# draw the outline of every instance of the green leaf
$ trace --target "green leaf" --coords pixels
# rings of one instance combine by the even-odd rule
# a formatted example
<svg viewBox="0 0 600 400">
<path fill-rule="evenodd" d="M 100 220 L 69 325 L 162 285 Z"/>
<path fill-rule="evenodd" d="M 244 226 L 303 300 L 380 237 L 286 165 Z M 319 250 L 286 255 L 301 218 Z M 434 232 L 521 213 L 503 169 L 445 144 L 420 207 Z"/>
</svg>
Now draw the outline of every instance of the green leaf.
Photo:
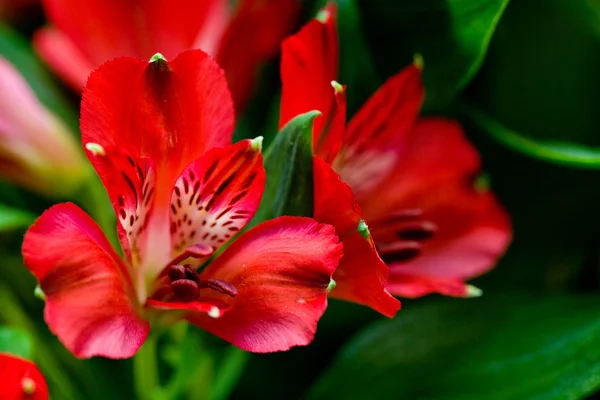
<svg viewBox="0 0 600 400">
<path fill-rule="evenodd" d="M 263 221 L 275 218 L 283 215 L 300 216 L 312 216 L 313 210 L 312 127 L 314 118 L 321 114 L 317 111 L 312 111 L 296 117 L 283 127 L 265 153 L 265 166 L 267 177 L 266 186 L 260 206 L 250 225 L 253 226 Z"/>
<path fill-rule="evenodd" d="M 410 1 L 382 0 L 378 1 L 362 0 L 363 19 L 368 28 L 367 32 L 377 64 L 384 76 L 390 76 L 411 63 L 415 54 L 422 54 L 424 61 L 423 76 L 427 91 L 426 106 L 434 108 L 445 104 L 460 92 L 470 81 L 480 68 L 497 24 L 509 0 L 428 0 Z"/>
<path fill-rule="evenodd" d="M 27 211 L 14 208 L 4 205 L 0 204 L 0 232 L 13 230 L 21 228 L 25 228 L 32 224 L 35 219 L 35 216 Z"/>
<path fill-rule="evenodd" d="M 49 109 L 55 112 L 74 132 L 78 132 L 78 119 L 70 104 L 65 99 L 57 89 L 52 79 L 32 50 L 27 40 L 5 25 L 0 24 L 0 55 L 5 58 L 13 64 L 23 76 L 40 101 Z"/>
<path fill-rule="evenodd" d="M 349 89 L 346 93 L 347 102 L 350 113 L 357 110 L 363 101 L 371 95 L 382 83 L 365 36 L 359 7 L 356 0 L 336 0 L 338 8 L 338 24 L 340 52 L 340 83 L 348 85 Z"/>
<path fill-rule="evenodd" d="M 548 162 L 567 166 L 591 169 L 600 169 L 600 148 L 587 147 L 582 145 L 565 141 L 552 141 L 536 140 L 523 135 L 507 128 L 476 106 L 463 103 L 461 106 L 461 112 L 481 129 L 485 133 L 503 145 L 518 152 L 537 159 Z"/>
<path fill-rule="evenodd" d="M 329 399 L 333 398 L 354 399 L 374 398 L 381 399 L 459 399 L 516 400 L 529 399 L 552 400 L 581 398 L 600 388 L 600 299 L 595 296 L 512 294 L 505 293 L 469 300 L 445 299 L 401 311 L 397 318 L 373 325 L 346 344 L 332 366 L 320 379 L 307 398 L 314 399 Z"/>
<path fill-rule="evenodd" d="M 0 352 L 9 353 L 27 359 L 31 359 L 33 354 L 33 342 L 29 333 L 22 329 L 16 328 L 0 327 Z"/>
</svg>

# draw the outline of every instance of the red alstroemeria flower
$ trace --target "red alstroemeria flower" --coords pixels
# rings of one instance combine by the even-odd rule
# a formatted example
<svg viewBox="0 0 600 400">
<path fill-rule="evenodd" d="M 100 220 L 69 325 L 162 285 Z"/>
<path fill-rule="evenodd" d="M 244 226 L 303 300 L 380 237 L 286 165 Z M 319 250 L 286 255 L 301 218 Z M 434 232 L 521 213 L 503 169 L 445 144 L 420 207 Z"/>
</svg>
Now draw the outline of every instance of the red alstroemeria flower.
<svg viewBox="0 0 600 400">
<path fill-rule="evenodd" d="M 84 90 L 81 108 L 81 130 L 85 147 L 111 198 L 118 220 L 118 231 L 125 258 L 118 256 L 100 229 L 89 216 L 73 204 L 59 204 L 46 211 L 26 234 L 23 249 L 25 263 L 38 279 L 46 297 L 45 318 L 51 329 L 74 354 L 80 357 L 101 356 L 120 358 L 132 356 L 145 340 L 149 330 L 148 319 L 182 317 L 246 350 L 260 352 L 286 350 L 292 346 L 308 344 L 312 339 L 318 320 L 326 308 L 328 287 L 342 252 L 332 226 L 320 224 L 310 218 L 282 217 L 262 223 L 240 236 L 224 252 L 216 252 L 243 228 L 256 212 L 264 189 L 265 177 L 259 140 L 246 140 L 230 146 L 233 126 L 233 106 L 223 73 L 214 61 L 201 50 L 183 52 L 170 62 L 158 55 L 149 63 L 133 58 L 121 58 L 105 63 L 91 75 Z"/>
<path fill-rule="evenodd" d="M 225 70 L 236 108 L 241 109 L 252 93 L 260 63 L 273 57 L 279 49 L 280 42 L 292 29 L 299 10 L 298 0 L 240 0 L 232 10 L 230 0 L 179 0 L 175 1 L 155 0 L 105 0 L 100 2 L 88 0 L 41 0 L 52 25 L 37 32 L 34 38 L 34 43 L 39 53 L 58 74 L 77 90 L 82 88 L 90 72 L 105 61 L 120 56 L 132 56 L 147 60 L 158 51 L 170 59 L 186 49 L 199 48 L 213 56 Z"/>
<path fill-rule="evenodd" d="M 43 376 L 35 364 L 25 359 L 9 354 L 0 352 L 0 375 L 2 378 L 0 381 L 0 399 L 7 400 L 48 400 L 48 389 L 45 380 Z"/>
<path fill-rule="evenodd" d="M 508 216 L 489 191 L 476 188 L 474 181 L 480 170 L 480 161 L 476 150 L 469 144 L 457 123 L 440 118 L 418 118 L 425 92 L 420 78 L 421 66 L 416 63 L 392 77 L 367 101 L 346 126 L 345 88 L 336 82 L 338 65 L 338 43 L 334 6 L 330 5 L 296 34 L 283 43 L 282 72 L 283 89 L 281 111 L 281 124 L 285 123 L 296 114 L 316 109 L 324 113 L 314 124 L 315 153 L 328 163 L 350 187 L 369 227 L 379 253 L 391 270 L 386 288 L 394 295 L 416 297 L 435 292 L 455 296 L 465 297 L 476 294 L 476 289 L 463 282 L 489 270 L 506 249 L 511 237 L 511 228 Z M 332 296 L 367 304 L 381 311 L 381 303 L 364 299 L 369 295 L 363 283 L 365 275 L 377 273 L 383 283 L 387 273 L 377 264 L 367 263 L 351 266 L 346 253 L 334 277 L 338 285 Z M 337 176 L 321 161 L 316 161 L 315 176 L 316 209 L 325 191 L 319 189 L 319 181 L 334 182 Z M 318 220 L 334 223 L 340 236 L 344 238 L 344 231 L 338 224 L 316 214 Z M 353 196 L 348 190 L 343 200 L 350 203 Z M 361 214 L 357 205 L 354 212 Z M 348 247 L 344 240 L 345 254 Z"/>
</svg>

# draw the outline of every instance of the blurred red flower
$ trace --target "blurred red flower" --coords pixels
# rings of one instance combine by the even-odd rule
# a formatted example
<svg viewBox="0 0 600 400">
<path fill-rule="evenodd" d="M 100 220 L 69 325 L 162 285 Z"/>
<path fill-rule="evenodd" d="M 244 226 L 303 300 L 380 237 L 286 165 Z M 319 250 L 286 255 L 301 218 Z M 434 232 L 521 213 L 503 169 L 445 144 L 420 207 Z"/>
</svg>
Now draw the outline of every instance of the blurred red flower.
<svg viewBox="0 0 600 400">
<path fill-rule="evenodd" d="M 0 381 L 0 399 L 7 400 L 48 400 L 48 389 L 43 376 L 37 367 L 31 362 L 25 359 L 9 354 L 0 352 L 0 375 L 2 378 Z"/>
<path fill-rule="evenodd" d="M 508 216 L 489 190 L 475 183 L 480 170 L 480 160 L 476 150 L 465 138 L 460 126 L 455 122 L 441 118 L 419 118 L 419 113 L 424 97 L 420 61 L 388 79 L 346 125 L 345 87 L 336 82 L 338 67 L 338 41 L 336 29 L 336 8 L 331 4 L 297 34 L 285 40 L 283 46 L 281 71 L 283 86 L 280 124 L 285 124 L 295 115 L 316 109 L 323 113 L 314 124 L 314 145 L 316 154 L 325 162 L 315 160 L 315 218 L 322 222 L 333 223 L 344 244 L 344 256 L 334 276 L 338 286 L 330 295 L 368 305 L 387 315 L 391 306 L 382 290 L 383 284 L 393 294 L 406 297 L 416 297 L 435 292 L 453 296 L 466 297 L 478 294 L 479 290 L 463 282 L 489 270 L 504 252 L 511 238 L 511 224 Z M 361 217 L 355 215 L 352 223 L 344 225 L 331 220 L 333 213 L 319 213 L 323 196 L 336 196 L 346 202 L 353 202 L 352 192 L 356 200 L 355 213 L 362 216 L 368 224 L 378 252 L 389 268 L 389 282 L 387 270 L 371 256 L 369 262 L 355 255 L 349 257 L 349 251 L 356 252 L 356 223 Z M 333 186 L 337 176 L 326 163 L 351 187 L 351 191 L 342 188 L 328 191 L 322 189 Z M 379 276 L 366 285 L 367 277 Z M 362 232 L 371 240 L 363 223 Z"/>
<path fill-rule="evenodd" d="M 242 141 L 230 146 L 233 127 L 233 106 L 223 72 L 205 52 L 193 50 L 182 53 L 169 62 L 157 54 L 149 63 L 133 58 L 121 58 L 105 63 L 91 75 L 83 92 L 81 111 L 81 131 L 88 156 L 105 185 L 118 219 L 118 233 L 125 257 L 119 257 L 95 222 L 78 207 L 70 203 L 55 205 L 42 215 L 26 234 L 23 249 L 25 264 L 38 279 L 46 297 L 45 318 L 52 331 L 78 357 L 102 356 L 120 358 L 133 356 L 147 337 L 150 318 L 157 320 L 184 318 L 245 350 L 263 352 L 286 350 L 293 346 L 307 344 L 312 340 L 318 320 L 326 308 L 329 285 L 342 251 L 332 227 L 308 218 L 282 217 L 262 223 L 243 234 L 221 253 L 222 246 L 243 229 L 256 212 L 264 189 L 265 177 L 259 139 Z"/>
<path fill-rule="evenodd" d="M 27 82 L 15 67 L 0 55 L 0 177 L 35 191 L 48 195 L 65 194 L 78 187 L 87 176 L 87 166 L 83 155 L 77 145 L 73 134 L 60 118 L 45 107 L 38 99 Z"/>
<path fill-rule="evenodd" d="M 215 57 L 225 71 L 237 111 L 241 109 L 248 100 L 255 85 L 260 64 L 275 55 L 284 36 L 292 30 L 299 10 L 298 0 L 240 0 L 233 9 L 229 0 L 178 0 L 174 1 L 158 0 L 138 0 L 132 1 L 110 0 L 99 1 L 83 0 L 42 0 L 43 5 L 51 25 L 38 31 L 34 38 L 34 43 L 39 53 L 55 71 L 77 90 L 81 89 L 91 71 L 107 60 L 122 56 L 132 56 L 148 60 L 153 54 L 160 52 L 170 59 L 186 49 L 199 48 Z"/>
</svg>

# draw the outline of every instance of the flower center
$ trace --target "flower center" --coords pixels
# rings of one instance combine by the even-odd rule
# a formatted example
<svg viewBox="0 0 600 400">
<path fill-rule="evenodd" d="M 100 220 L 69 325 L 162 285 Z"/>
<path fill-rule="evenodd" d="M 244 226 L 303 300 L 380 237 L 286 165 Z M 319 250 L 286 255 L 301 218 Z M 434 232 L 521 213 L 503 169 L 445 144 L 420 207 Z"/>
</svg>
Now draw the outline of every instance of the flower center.
<svg viewBox="0 0 600 400">
<path fill-rule="evenodd" d="M 188 265 L 175 264 L 168 267 L 166 272 L 170 281 L 170 286 L 178 300 L 185 302 L 191 301 L 199 297 L 200 293 L 200 289 L 210 289 L 227 295 L 234 298 L 237 294 L 237 289 L 232 285 L 222 280 L 212 279 L 202 280 L 196 271 Z"/>
<path fill-rule="evenodd" d="M 409 261 L 419 256 L 422 252 L 423 246 L 423 242 L 433 237 L 437 232 L 438 228 L 434 223 L 422 219 L 422 211 L 418 209 L 407 209 L 394 214 L 390 215 L 375 225 L 371 232 L 376 242 L 377 249 L 382 259 L 386 264 Z"/>
</svg>

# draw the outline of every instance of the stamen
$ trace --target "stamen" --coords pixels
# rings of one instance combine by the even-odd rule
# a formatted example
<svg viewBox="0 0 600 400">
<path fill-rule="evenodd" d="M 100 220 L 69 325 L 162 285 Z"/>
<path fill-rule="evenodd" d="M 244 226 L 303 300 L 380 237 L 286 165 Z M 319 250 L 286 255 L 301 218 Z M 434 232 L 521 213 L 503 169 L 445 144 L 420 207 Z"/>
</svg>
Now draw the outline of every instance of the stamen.
<svg viewBox="0 0 600 400">
<path fill-rule="evenodd" d="M 404 262 L 413 259 L 421 254 L 421 245 L 417 242 L 398 242 L 387 245 L 378 247 L 382 260 L 387 264 L 399 262 Z"/>
<path fill-rule="evenodd" d="M 21 385 L 23 390 L 26 396 L 31 396 L 35 394 L 36 390 L 36 384 L 34 380 L 28 377 L 24 377 L 21 381 Z"/>
<path fill-rule="evenodd" d="M 400 229 L 397 233 L 398 238 L 402 239 L 411 240 L 417 240 L 415 241 L 424 240 L 430 238 L 437 232 L 437 227 L 435 224 L 425 221 L 427 222 L 418 222 L 410 224 L 400 228 Z"/>
<path fill-rule="evenodd" d="M 219 292 L 227 295 L 231 297 L 235 297 L 238 292 L 236 288 L 232 285 L 224 281 L 220 280 L 212 279 L 202 280 L 198 283 L 200 288 L 208 288 Z"/>
<path fill-rule="evenodd" d="M 202 258 L 211 256 L 214 252 L 213 247 L 203 244 L 196 244 L 189 247 L 181 254 L 168 263 L 168 266 L 176 265 L 179 264 L 188 258 Z"/>
<path fill-rule="evenodd" d="M 194 280 L 186 279 L 181 279 L 172 281 L 170 286 L 178 299 L 184 302 L 191 301 L 199 296 L 199 289 L 198 284 Z"/>
</svg>

